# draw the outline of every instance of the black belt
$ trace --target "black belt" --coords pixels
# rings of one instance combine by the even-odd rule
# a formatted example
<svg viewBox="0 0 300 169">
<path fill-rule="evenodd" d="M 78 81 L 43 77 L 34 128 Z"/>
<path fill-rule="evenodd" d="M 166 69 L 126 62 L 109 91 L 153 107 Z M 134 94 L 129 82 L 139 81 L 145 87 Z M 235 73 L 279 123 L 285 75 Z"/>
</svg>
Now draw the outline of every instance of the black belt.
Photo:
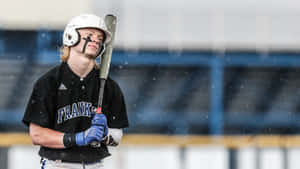
<svg viewBox="0 0 300 169">
<path fill-rule="evenodd" d="M 83 161 L 75 161 L 61 160 L 57 160 L 62 162 L 65 163 L 72 163 L 85 164 L 90 165 L 88 164 L 93 164 L 101 162 L 101 160 L 93 161 L 89 162 Z M 55 159 L 54 161 L 56 161 Z"/>
<path fill-rule="evenodd" d="M 57 162 L 69 163 L 84 164 L 88 165 L 98 163 L 102 162 L 100 161 L 102 160 L 92 161 L 87 161 L 89 162 L 85 161 L 75 161 L 65 160 L 55 159 L 57 160 L 49 159 L 45 159 L 46 160 L 59 161 Z M 44 159 L 44 158 L 41 158 L 41 164 L 42 162 Z"/>
</svg>

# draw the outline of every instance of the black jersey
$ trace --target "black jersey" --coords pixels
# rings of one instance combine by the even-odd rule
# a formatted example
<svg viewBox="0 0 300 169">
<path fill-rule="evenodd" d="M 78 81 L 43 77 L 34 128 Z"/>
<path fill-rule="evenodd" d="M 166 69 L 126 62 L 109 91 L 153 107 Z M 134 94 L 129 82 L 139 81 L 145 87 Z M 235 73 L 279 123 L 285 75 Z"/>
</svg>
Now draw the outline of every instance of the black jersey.
<svg viewBox="0 0 300 169">
<path fill-rule="evenodd" d="M 38 79 L 35 84 L 22 121 L 28 126 L 31 122 L 32 123 L 61 132 L 68 133 L 75 133 L 83 131 L 90 127 L 92 117 L 97 107 L 100 83 L 99 74 L 99 68 L 94 68 L 85 78 L 81 78 L 71 71 L 70 67 L 65 62 L 60 65 L 55 67 Z M 116 82 L 109 78 L 107 78 L 104 90 L 102 110 L 105 115 L 106 115 L 109 128 L 123 128 L 128 127 L 128 120 L 124 98 L 120 88 Z M 90 162 L 102 159 L 110 155 L 107 148 L 103 143 L 100 148 L 95 148 L 88 146 L 76 146 L 65 149 L 54 149 L 41 146 L 39 153 L 40 156 L 53 160 L 61 160 L 77 162 L 83 161 Z"/>
</svg>

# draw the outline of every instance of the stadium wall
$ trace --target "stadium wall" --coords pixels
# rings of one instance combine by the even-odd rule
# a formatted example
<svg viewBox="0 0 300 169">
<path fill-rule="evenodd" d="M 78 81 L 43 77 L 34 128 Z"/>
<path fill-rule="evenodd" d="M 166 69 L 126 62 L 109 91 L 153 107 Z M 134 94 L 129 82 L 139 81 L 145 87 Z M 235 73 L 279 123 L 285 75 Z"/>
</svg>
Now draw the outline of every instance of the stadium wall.
<svg viewBox="0 0 300 169">
<path fill-rule="evenodd" d="M 194 169 L 198 168 L 223 169 L 295 169 L 300 167 L 300 163 L 298 159 L 300 152 L 300 136 L 285 136 L 275 135 L 269 136 L 263 135 L 253 136 L 249 135 L 245 136 L 191 136 L 193 135 L 186 136 L 146 135 L 125 135 L 120 147 L 110 149 L 112 156 L 107 158 L 104 162 L 105 168 L 110 169 L 151 169 L 155 168 L 162 169 Z M 1 149 L 7 151 L 7 169 L 26 169 L 39 168 L 38 146 L 31 146 L 29 135 L 20 133 L 13 133 L 11 134 L 1 134 L 1 139 L 0 143 Z"/>
</svg>

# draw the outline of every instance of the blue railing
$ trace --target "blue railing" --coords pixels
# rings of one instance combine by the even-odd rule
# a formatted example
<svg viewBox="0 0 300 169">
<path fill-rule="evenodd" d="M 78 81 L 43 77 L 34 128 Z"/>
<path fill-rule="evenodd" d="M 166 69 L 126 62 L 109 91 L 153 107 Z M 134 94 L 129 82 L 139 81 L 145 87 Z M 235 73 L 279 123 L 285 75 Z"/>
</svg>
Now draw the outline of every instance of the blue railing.
<svg viewBox="0 0 300 169">
<path fill-rule="evenodd" d="M 258 53 L 226 53 L 220 56 L 216 53 L 204 52 L 189 52 L 187 51 L 175 54 L 167 51 L 142 51 L 134 52 L 115 49 L 112 59 L 112 65 L 137 66 L 149 66 L 153 65 L 162 66 L 203 66 L 208 67 L 211 71 L 210 75 L 211 83 L 210 89 L 211 99 L 210 101 L 211 105 L 210 109 L 209 128 L 211 134 L 222 134 L 224 122 L 223 97 L 223 84 L 224 68 L 229 67 L 300 67 L 300 54 L 287 54 L 271 53 L 271 54 L 262 56 Z M 55 63 L 53 58 L 57 58 L 57 53 L 54 52 L 50 53 L 45 53 L 40 61 L 43 63 Z M 276 116 L 273 120 L 268 117 L 269 121 L 274 121 L 283 124 L 286 122 L 279 117 L 276 121 Z M 233 123 L 238 124 L 240 120 L 235 120 L 232 118 L 226 118 Z M 245 119 L 241 118 L 242 123 L 247 123 Z M 254 123 L 249 119 L 248 123 Z M 259 118 L 263 119 L 265 117 L 261 116 Z M 257 118 L 253 116 L 253 120 Z M 300 119 L 297 115 L 296 119 Z M 59 62 L 56 59 L 55 62 Z"/>
<path fill-rule="evenodd" d="M 224 73 L 224 69 L 228 67 L 282 67 L 286 68 L 293 67 L 300 67 L 300 53 L 262 53 L 264 54 L 253 52 L 226 52 L 221 54 L 208 51 L 188 51 L 176 52 L 149 50 L 131 51 L 127 51 L 120 49 L 115 49 L 112 58 L 112 65 L 137 66 L 172 66 L 174 67 L 179 66 L 190 67 L 188 66 L 205 67 L 210 68 L 210 81 L 211 79 L 210 88 L 210 108 L 208 124 L 209 128 L 211 134 L 222 134 L 225 121 L 230 121 L 235 124 L 244 123 L 248 120 L 248 124 L 257 122 L 257 118 L 263 119 L 265 116 L 252 116 L 252 120 L 240 118 L 240 120 L 229 117 L 224 117 L 223 102 L 224 93 L 223 89 Z M 43 64 L 55 64 L 59 63 L 59 52 L 55 48 L 49 49 L 46 45 L 50 45 L 50 41 L 53 40 L 53 37 L 49 37 L 51 33 L 44 31 L 38 32 L 37 43 L 38 43 L 34 58 L 36 63 Z M 277 122 L 282 124 L 286 124 L 287 118 L 283 118 L 279 116 L 274 118 L 269 118 L 269 122 Z M 0 51 L 3 57 L 6 53 L 4 48 L 9 44 L 4 45 L 0 38 Z M 295 124 L 295 121 L 299 121 L 300 117 L 294 115 L 291 124 Z M 15 122 L 15 120 L 20 120 L 20 118 L 15 117 L 11 119 L 7 119 L 8 121 Z M 61 32 L 55 32 L 55 36 L 60 36 Z M 15 51 L 20 53 L 23 51 Z M 6 114 L 7 112 L 2 113 L 0 114 Z"/>
</svg>

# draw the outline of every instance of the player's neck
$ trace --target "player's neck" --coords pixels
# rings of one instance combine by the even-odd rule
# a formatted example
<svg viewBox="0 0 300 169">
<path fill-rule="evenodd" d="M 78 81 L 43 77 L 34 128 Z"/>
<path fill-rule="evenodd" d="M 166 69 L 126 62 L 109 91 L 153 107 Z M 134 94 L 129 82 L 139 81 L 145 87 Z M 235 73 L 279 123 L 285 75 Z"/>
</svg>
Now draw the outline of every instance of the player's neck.
<svg viewBox="0 0 300 169">
<path fill-rule="evenodd" d="M 79 55 L 75 56 L 76 55 L 70 55 L 70 56 L 67 62 L 72 71 L 77 75 L 82 78 L 86 77 L 89 72 L 93 69 L 95 65 L 95 61 L 94 60 L 83 55 Z"/>
</svg>

